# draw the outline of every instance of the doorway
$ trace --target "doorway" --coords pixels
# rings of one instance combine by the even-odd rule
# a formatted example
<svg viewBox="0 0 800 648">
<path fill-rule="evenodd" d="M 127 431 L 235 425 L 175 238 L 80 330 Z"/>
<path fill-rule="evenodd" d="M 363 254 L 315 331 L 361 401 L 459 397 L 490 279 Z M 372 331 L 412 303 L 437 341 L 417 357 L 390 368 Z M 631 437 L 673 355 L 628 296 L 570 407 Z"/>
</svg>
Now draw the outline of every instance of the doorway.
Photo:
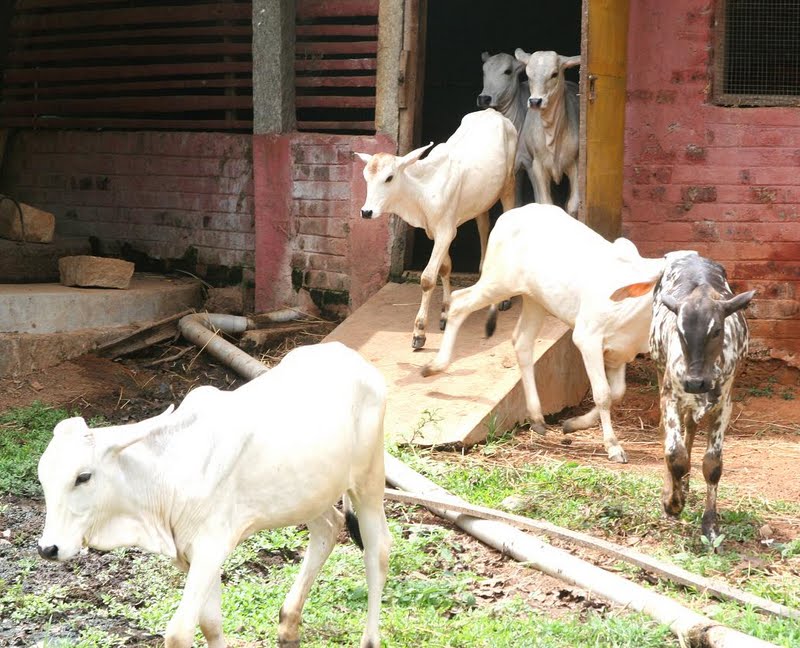
<svg viewBox="0 0 800 648">
<path fill-rule="evenodd" d="M 461 0 L 433 0 L 427 3 L 424 98 L 422 110 L 421 142 L 444 142 L 458 127 L 464 114 L 477 110 L 476 99 L 482 88 L 482 72 L 481 53 L 486 50 L 491 54 L 502 52 L 513 53 L 518 46 L 526 51 L 551 50 L 570 56 L 580 54 L 582 0 L 563 0 L 557 3 L 539 3 L 517 0 L 501 3 L 466 3 Z M 460 227 L 450 250 L 454 272 L 477 272 L 480 258 L 480 244 L 475 221 L 469 221 Z M 421 228 L 414 230 L 409 270 L 424 269 L 432 250 L 432 243 Z M 568 70 L 567 79 L 578 81 L 578 69 Z M 499 215 L 500 209 L 492 211 L 492 222 Z"/>
</svg>

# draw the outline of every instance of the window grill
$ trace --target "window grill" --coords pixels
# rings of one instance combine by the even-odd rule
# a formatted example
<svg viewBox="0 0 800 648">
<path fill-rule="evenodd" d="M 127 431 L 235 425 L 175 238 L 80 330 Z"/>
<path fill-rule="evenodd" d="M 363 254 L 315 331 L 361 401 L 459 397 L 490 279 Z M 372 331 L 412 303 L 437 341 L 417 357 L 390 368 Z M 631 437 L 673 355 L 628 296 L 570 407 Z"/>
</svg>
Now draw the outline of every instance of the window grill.
<svg viewBox="0 0 800 648">
<path fill-rule="evenodd" d="M 714 101 L 719 104 L 751 106 L 764 105 L 800 105 L 800 0 L 718 0 L 715 26 L 716 58 L 714 73 Z"/>
</svg>

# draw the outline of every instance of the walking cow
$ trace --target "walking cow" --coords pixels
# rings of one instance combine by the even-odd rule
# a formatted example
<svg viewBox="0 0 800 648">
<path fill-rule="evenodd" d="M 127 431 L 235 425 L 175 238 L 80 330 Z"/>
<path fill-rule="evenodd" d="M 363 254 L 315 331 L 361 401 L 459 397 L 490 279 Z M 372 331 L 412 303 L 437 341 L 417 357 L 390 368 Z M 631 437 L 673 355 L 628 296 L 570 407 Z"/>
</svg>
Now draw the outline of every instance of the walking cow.
<svg viewBox="0 0 800 648">
<path fill-rule="evenodd" d="M 723 266 L 693 252 L 669 253 L 664 273 L 655 289 L 650 339 L 651 354 L 658 370 L 660 389 L 661 427 L 663 435 L 666 468 L 662 501 L 666 514 L 677 516 L 683 510 L 688 489 L 691 454 L 695 433 L 701 423 L 707 430 L 707 447 L 703 460 L 703 474 L 708 488 L 702 522 L 702 533 L 714 546 L 717 535 L 716 512 L 717 487 L 722 473 L 722 451 L 724 436 L 731 414 L 731 392 L 738 367 L 748 349 L 748 328 L 741 310 L 751 302 L 754 290 L 733 296 Z"/>
</svg>

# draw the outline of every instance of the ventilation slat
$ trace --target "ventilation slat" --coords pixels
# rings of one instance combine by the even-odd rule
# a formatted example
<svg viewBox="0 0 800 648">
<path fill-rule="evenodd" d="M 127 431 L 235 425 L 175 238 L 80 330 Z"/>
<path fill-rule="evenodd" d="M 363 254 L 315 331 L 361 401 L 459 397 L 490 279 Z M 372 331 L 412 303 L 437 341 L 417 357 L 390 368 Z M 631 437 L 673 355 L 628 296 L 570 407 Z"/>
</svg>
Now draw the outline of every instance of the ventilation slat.
<svg viewBox="0 0 800 648">
<path fill-rule="evenodd" d="M 252 97 L 240 96 L 177 95 L 175 96 L 141 97 L 128 97 L 19 101 L 0 106 L 0 114 L 15 116 L 27 114 L 74 114 L 79 113 L 85 115 L 127 112 L 165 113 L 165 106 L 169 106 L 169 112 L 200 111 L 241 108 L 246 108 L 252 104 Z"/>
<path fill-rule="evenodd" d="M 52 62 L 118 59 L 148 59 L 168 57 L 204 57 L 242 55 L 250 56 L 251 52 L 251 43 L 204 43 L 199 44 L 166 44 L 108 45 L 96 47 L 80 47 L 64 49 L 53 49 L 11 52 L 6 60 L 13 64 L 18 64 Z"/>
<path fill-rule="evenodd" d="M 296 56 L 300 57 L 307 56 L 332 55 L 377 54 L 377 41 L 363 41 L 361 42 L 300 42 L 296 43 Z"/>
<path fill-rule="evenodd" d="M 374 121 L 297 121 L 298 130 L 309 131 L 333 131 L 337 132 L 346 131 L 353 131 L 374 132 Z"/>
<path fill-rule="evenodd" d="M 364 76 L 335 76 L 327 77 L 317 76 L 311 77 L 297 76 L 295 82 L 297 88 L 330 87 L 334 88 L 341 87 L 375 87 L 377 78 L 373 75 L 366 75 Z"/>
<path fill-rule="evenodd" d="M 303 38 L 323 36 L 330 37 L 342 36 L 357 37 L 378 37 L 378 24 L 371 25 L 322 24 L 307 25 L 301 24 L 296 26 L 296 37 Z"/>
<path fill-rule="evenodd" d="M 308 21 L 323 18 L 368 17 L 377 17 L 377 10 L 378 4 L 377 0 L 298 0 L 296 9 L 297 21 Z"/>
<path fill-rule="evenodd" d="M 85 42 L 89 39 L 100 42 L 107 41 L 113 43 L 158 39 L 166 37 L 171 41 L 178 39 L 196 39 L 206 37 L 217 39 L 224 37 L 252 38 L 252 29 L 251 25 L 234 26 L 224 25 L 200 27 L 176 25 L 170 28 L 157 28 L 127 29 L 117 30 L 106 28 L 101 32 L 66 32 L 54 34 L 16 36 L 11 39 L 12 48 L 34 47 L 39 45 L 59 43 L 64 44 L 71 42 Z"/>
<path fill-rule="evenodd" d="M 242 78 L 240 79 L 190 79 L 147 81 L 137 81 L 118 83 L 105 83 L 54 85 L 47 85 L 39 84 L 34 88 L 27 86 L 4 88 L 4 94 L 8 96 L 17 96 L 34 95 L 41 98 L 69 95 L 88 95 L 105 96 L 108 92 L 128 93 L 139 91 L 150 91 L 172 89 L 199 90 L 217 88 L 252 88 L 252 78 Z"/>
<path fill-rule="evenodd" d="M 366 59 L 330 59 L 326 60 L 320 59 L 297 59 L 295 62 L 295 71 L 336 71 L 359 70 L 377 70 L 377 63 L 376 59 Z"/>
<path fill-rule="evenodd" d="M 301 108 L 374 108 L 376 100 L 374 96 L 365 97 L 355 96 L 336 96 L 326 95 L 324 96 L 300 96 L 296 97 L 296 107 Z"/>
<path fill-rule="evenodd" d="M 164 119 L 122 118 L 102 117 L 102 128 L 108 130 L 127 129 L 201 130 L 206 131 L 252 130 L 252 120 L 192 119 Z M 60 117 L 44 117 L 8 118 L 3 120 L 3 124 L 8 127 L 19 128 L 32 127 L 36 128 L 79 129 L 98 129 L 98 118 Z"/>
</svg>

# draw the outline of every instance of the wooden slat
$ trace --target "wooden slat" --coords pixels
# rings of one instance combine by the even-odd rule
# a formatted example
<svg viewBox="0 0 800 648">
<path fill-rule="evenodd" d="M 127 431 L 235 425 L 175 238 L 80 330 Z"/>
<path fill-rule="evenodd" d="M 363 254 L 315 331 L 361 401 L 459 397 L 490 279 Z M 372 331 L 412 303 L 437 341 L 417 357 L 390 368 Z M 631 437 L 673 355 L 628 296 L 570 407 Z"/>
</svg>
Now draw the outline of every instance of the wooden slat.
<svg viewBox="0 0 800 648">
<path fill-rule="evenodd" d="M 314 131 L 329 130 L 340 131 L 344 130 L 351 131 L 362 131 L 375 133 L 374 121 L 298 121 L 297 126 L 299 130 Z"/>
<path fill-rule="evenodd" d="M 41 98 L 51 96 L 94 95 L 105 96 L 110 93 L 121 92 L 131 92 L 137 90 L 153 90 L 184 89 L 191 90 L 211 88 L 252 88 L 252 77 L 235 79 L 194 79 L 126 82 L 117 83 L 72 84 L 55 86 L 29 85 L 17 87 L 4 87 L 2 95 L 10 97 L 16 96 L 35 95 Z M 371 85 L 375 85 L 374 76 Z"/>
<path fill-rule="evenodd" d="M 45 81 L 80 81 L 123 78 L 151 78 L 155 76 L 176 77 L 187 75 L 205 76 L 241 72 L 251 72 L 253 62 L 242 62 L 184 63 L 123 66 L 106 66 L 67 68 L 50 67 L 35 69 L 8 69 L 3 73 L 4 83 L 15 83 Z"/>
<path fill-rule="evenodd" d="M 317 55 L 336 54 L 340 55 L 361 54 L 377 54 L 377 41 L 361 41 L 357 42 L 296 42 L 296 57 L 312 55 Z"/>
<path fill-rule="evenodd" d="M 57 62 L 83 60 L 131 59 L 177 57 L 189 58 L 217 56 L 251 55 L 251 43 L 204 43 L 126 44 L 120 43 L 113 45 L 107 45 L 92 47 L 79 47 L 58 49 L 18 50 L 10 52 L 7 60 L 13 64 L 24 64 L 57 61 Z"/>
<path fill-rule="evenodd" d="M 186 119 L 138 119 L 103 117 L 100 121 L 96 118 L 61 117 L 30 117 L 0 118 L 0 127 L 13 127 L 58 128 L 62 129 L 71 128 L 101 128 L 109 130 L 130 128 L 135 129 L 164 129 L 187 130 L 252 130 L 252 120 Z"/>
<path fill-rule="evenodd" d="M 377 70 L 377 60 L 373 58 L 362 58 L 358 59 L 331 59 L 327 60 L 317 59 L 295 59 L 295 70 L 300 71 L 323 71 L 328 70 L 332 71 L 349 70 Z"/>
<path fill-rule="evenodd" d="M 0 115 L 17 116 L 28 114 L 94 114 L 110 112 L 118 113 L 123 112 L 142 113 L 140 112 L 163 113 L 252 108 L 253 101 L 251 96 L 182 96 L 166 97 L 111 97 L 88 99 L 74 99 L 18 101 L 7 103 L 0 103 Z"/>
<path fill-rule="evenodd" d="M 372 36 L 377 37 L 378 33 L 378 25 L 357 25 L 335 24 L 318 24 L 314 25 L 296 25 L 296 37 L 300 38 L 304 38 L 324 36 L 340 36 L 367 37 Z"/>
<path fill-rule="evenodd" d="M 126 41 L 130 43 L 140 39 L 151 39 L 162 38 L 170 40 L 190 38 L 195 39 L 205 37 L 219 39 L 226 37 L 252 38 L 252 26 L 229 26 L 225 25 L 202 27 L 185 27 L 178 25 L 170 28 L 153 28 L 113 30 L 106 27 L 102 32 L 92 31 L 75 31 L 52 34 L 19 35 L 11 38 L 11 48 L 18 49 L 58 43 L 83 42 L 98 42 L 109 41 L 113 43 Z"/>
<path fill-rule="evenodd" d="M 297 108 L 374 108 L 376 104 L 376 98 L 373 96 L 361 97 L 363 96 L 296 96 L 295 103 Z"/>
<path fill-rule="evenodd" d="M 41 14 L 17 15 L 12 21 L 12 33 L 66 29 L 81 29 L 88 25 L 97 26 L 107 26 L 128 24 L 187 23 L 204 21 L 252 19 L 252 8 L 251 4 L 198 4 L 191 6 L 157 6 L 142 8 L 105 9 L 93 11 L 57 12 L 53 11 Z"/>
<path fill-rule="evenodd" d="M 296 10 L 297 21 L 331 17 L 378 16 L 378 0 L 298 0 Z"/>
<path fill-rule="evenodd" d="M 101 4 L 108 5 L 116 3 L 119 4 L 128 4 L 123 0 L 16 0 L 17 4 L 17 11 L 19 12 L 59 7 L 71 7 Z"/>
<path fill-rule="evenodd" d="M 295 76 L 295 86 L 300 88 L 307 87 L 376 87 L 376 75 L 365 75 L 363 76 L 327 76 L 323 77 L 317 76 Z"/>
</svg>

